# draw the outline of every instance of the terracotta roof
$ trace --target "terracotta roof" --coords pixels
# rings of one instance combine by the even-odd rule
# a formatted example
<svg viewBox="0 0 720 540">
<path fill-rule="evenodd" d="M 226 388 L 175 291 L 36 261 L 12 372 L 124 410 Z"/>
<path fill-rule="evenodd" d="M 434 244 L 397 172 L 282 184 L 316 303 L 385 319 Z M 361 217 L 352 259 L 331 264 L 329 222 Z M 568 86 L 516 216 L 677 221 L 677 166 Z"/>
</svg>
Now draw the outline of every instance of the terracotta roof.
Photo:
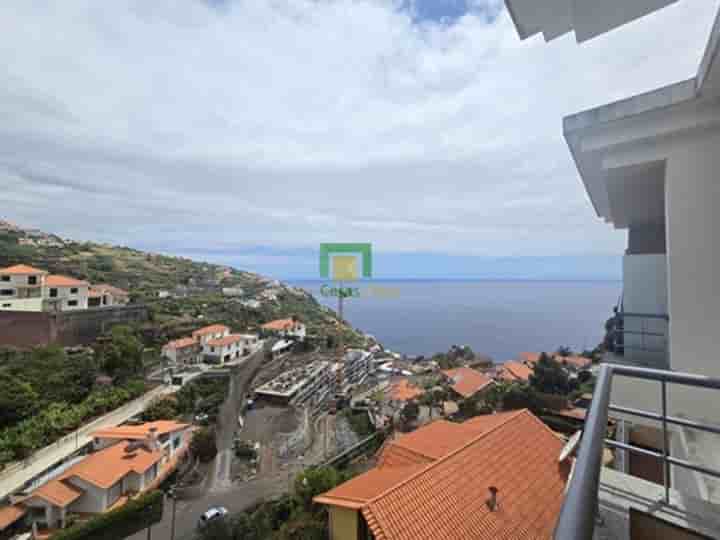
<svg viewBox="0 0 720 540">
<path fill-rule="evenodd" d="M 0 507 L 0 531 L 1 531 L 18 520 L 26 514 L 27 510 L 23 507 L 19 505 L 12 506 L 6 506 Z"/>
<path fill-rule="evenodd" d="M 492 379 L 473 369 L 465 367 L 461 367 L 456 369 L 444 370 L 443 373 L 453 381 L 452 389 L 463 397 L 467 398 L 472 396 L 489 385 L 493 383 Z"/>
<path fill-rule="evenodd" d="M 294 321 L 291 317 L 286 319 L 280 319 L 271 321 L 262 325 L 262 329 L 273 330 L 286 330 L 293 327 L 297 322 L 299 325 L 299 321 Z"/>
<path fill-rule="evenodd" d="M 586 419 L 587 411 L 586 409 L 580 408 L 575 407 L 575 408 L 564 409 L 557 411 L 552 411 L 552 414 L 556 414 L 560 416 L 563 416 L 575 419 L 584 421 Z"/>
<path fill-rule="evenodd" d="M 189 347 L 197 345 L 197 341 L 194 339 L 189 337 L 185 337 L 168 342 L 163 348 L 177 349 L 182 348 Z"/>
<path fill-rule="evenodd" d="M 120 442 L 90 455 L 64 472 L 60 479 L 64 479 L 76 476 L 96 486 L 107 489 L 131 472 L 142 474 L 154 464 L 160 461 L 164 455 L 162 450 L 151 451 L 142 446 L 131 451 L 126 451 L 131 442 Z M 33 492 L 31 496 L 37 493 Z"/>
<path fill-rule="evenodd" d="M 499 378 L 510 381 L 522 381 L 527 382 L 533 371 L 525 365 L 516 361 L 507 361 L 502 366 L 498 374 Z"/>
<path fill-rule="evenodd" d="M 238 342 L 243 341 L 244 338 L 240 335 L 232 334 L 227 336 L 217 339 L 210 340 L 206 343 L 211 346 L 224 347 L 232 344 Z"/>
<path fill-rule="evenodd" d="M 152 428 L 156 428 L 156 432 L 158 436 L 164 434 L 185 429 L 191 425 L 168 420 L 157 420 L 159 421 L 149 422 L 138 425 L 130 425 L 105 428 L 92 432 L 92 436 L 98 438 L 111 438 L 133 440 L 143 439 L 148 436 Z"/>
<path fill-rule="evenodd" d="M 60 479 L 53 479 L 32 492 L 28 498 L 34 497 L 38 497 L 43 499 L 58 507 L 65 507 L 83 495 L 84 491 Z M 61 478 L 66 478 L 67 471 Z"/>
<path fill-rule="evenodd" d="M 540 353 L 528 352 L 521 352 L 518 356 L 519 361 L 532 365 L 538 361 L 540 357 Z"/>
<path fill-rule="evenodd" d="M 48 275 L 46 278 L 46 285 L 52 287 L 70 287 L 89 286 L 89 283 L 85 281 L 75 279 L 67 276 L 57 275 Z"/>
<path fill-rule="evenodd" d="M 47 274 L 48 272 L 26 265 L 20 264 L 0 269 L 0 274 L 12 274 L 16 275 L 33 274 Z"/>
<path fill-rule="evenodd" d="M 427 540 L 434 539 L 511 540 L 550 539 L 562 503 L 569 465 L 557 463 L 564 442 L 527 410 L 480 417 L 467 432 L 485 427 L 481 434 L 471 435 L 442 457 L 425 466 L 383 467 L 360 476 L 314 499 L 320 503 L 359 509 L 376 540 Z M 491 512 L 486 503 L 490 486 L 497 486 L 499 507 Z M 429 440 L 437 437 L 437 432 L 421 437 Z M 427 431 L 426 426 L 414 433 Z M 392 476 L 384 477 L 378 471 Z"/>
<path fill-rule="evenodd" d="M 102 292 L 103 291 L 107 292 L 115 296 L 129 296 L 128 292 L 120 288 L 107 284 L 96 284 L 92 286 L 92 288 Z"/>
<path fill-rule="evenodd" d="M 389 399 L 396 401 L 408 401 L 416 398 L 423 394 L 424 390 L 413 385 L 411 385 L 407 379 L 401 379 L 401 380 L 393 384 L 389 392 Z"/>
<path fill-rule="evenodd" d="M 227 326 L 219 324 L 215 324 L 201 328 L 191 333 L 193 337 L 222 332 L 228 331 L 230 330 Z"/>
<path fill-rule="evenodd" d="M 592 363 L 592 359 L 580 356 L 570 356 L 564 357 L 557 355 L 553 358 L 559 363 L 562 364 L 568 364 L 578 369 L 582 369 L 588 367 Z"/>
</svg>

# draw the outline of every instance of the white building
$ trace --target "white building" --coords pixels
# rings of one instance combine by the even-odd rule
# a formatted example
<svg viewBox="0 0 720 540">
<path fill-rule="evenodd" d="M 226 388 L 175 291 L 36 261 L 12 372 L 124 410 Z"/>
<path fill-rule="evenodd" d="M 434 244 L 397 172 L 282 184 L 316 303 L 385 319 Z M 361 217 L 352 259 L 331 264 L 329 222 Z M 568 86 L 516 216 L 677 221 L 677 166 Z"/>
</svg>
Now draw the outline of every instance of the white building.
<svg viewBox="0 0 720 540">
<path fill-rule="evenodd" d="M 262 325 L 262 329 L 282 337 L 289 337 L 294 338 L 300 341 L 304 340 L 306 336 L 306 326 L 298 320 L 293 318 L 274 320 Z"/>
<path fill-rule="evenodd" d="M 597 215 L 616 228 L 628 230 L 628 247 L 623 260 L 624 295 L 619 314 L 622 324 L 618 333 L 622 338 L 608 361 L 720 378 L 720 363 L 717 359 L 720 312 L 720 211 L 720 192 L 717 175 L 720 170 L 720 72 L 720 23 L 716 20 L 696 77 L 569 116 L 563 120 L 564 135 Z M 521 38 L 541 32 L 547 41 L 573 30 L 578 41 L 584 41 L 665 6 L 674 0 L 505 0 Z M 720 470 L 720 442 L 716 435 L 672 423 L 666 451 L 673 456 Z M 720 425 L 720 400 L 716 392 L 672 384 L 667 392 L 668 415 Z M 717 479 L 674 465 L 663 471 L 660 459 L 645 458 L 644 470 L 655 467 L 661 479 L 669 472 L 668 482 L 681 500 L 705 499 L 720 502 Z M 612 382 L 612 402 L 623 407 L 653 411 L 661 410 L 661 384 L 616 376 Z M 660 453 L 665 452 L 659 422 L 617 413 L 622 422 L 617 438 Z M 708 521 L 702 502 L 696 502 L 697 512 L 692 519 L 688 517 L 690 501 L 680 524 L 660 506 L 652 516 L 711 537 L 720 537 L 720 523 Z M 633 462 L 639 463 L 643 456 L 617 451 L 616 467 L 634 476 Z M 614 533 L 622 538 L 630 536 L 620 530 L 627 524 L 627 518 Z M 655 536 L 671 534 L 664 529 L 655 529 Z M 638 29 L 623 28 L 616 31 L 630 33 Z M 613 501 L 616 509 L 628 501 Z M 624 490 L 633 485 L 627 479 Z M 645 485 L 644 493 L 653 492 Z"/>
<path fill-rule="evenodd" d="M 201 349 L 199 343 L 196 339 L 189 337 L 172 340 L 162 347 L 161 355 L 176 364 L 195 364 L 199 359 L 199 354 Z"/>
<path fill-rule="evenodd" d="M 258 343 L 258 336 L 250 334 L 230 334 L 223 337 L 206 341 L 203 345 L 203 355 L 205 363 L 211 363 L 222 364 L 236 360 L 251 353 L 256 347 Z"/>
<path fill-rule="evenodd" d="M 192 337 L 203 346 L 209 341 L 219 339 L 227 336 L 230 334 L 230 330 L 226 325 L 215 324 L 198 329 L 192 333 Z"/>
<path fill-rule="evenodd" d="M 46 271 L 23 265 L 16 265 L 6 268 L 0 269 L 0 310 L 11 311 L 68 311 L 88 308 L 89 282 L 59 275 L 50 275 Z"/>
<path fill-rule="evenodd" d="M 107 307 L 119 305 L 126 305 L 129 301 L 129 293 L 122 289 L 106 284 L 94 284 L 90 286 L 88 296 L 88 307 Z"/>
</svg>

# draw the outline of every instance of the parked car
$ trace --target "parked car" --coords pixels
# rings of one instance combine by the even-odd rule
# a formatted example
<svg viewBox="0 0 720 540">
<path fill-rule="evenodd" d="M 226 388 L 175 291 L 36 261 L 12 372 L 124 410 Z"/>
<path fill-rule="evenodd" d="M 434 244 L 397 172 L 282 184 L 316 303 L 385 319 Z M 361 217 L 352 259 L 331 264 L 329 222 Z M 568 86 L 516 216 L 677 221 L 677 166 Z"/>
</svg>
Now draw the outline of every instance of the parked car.
<svg viewBox="0 0 720 540">
<path fill-rule="evenodd" d="M 208 423 L 209 421 L 209 415 L 205 413 L 200 413 L 196 415 L 194 419 L 196 423 L 201 424 L 203 425 Z"/>
<path fill-rule="evenodd" d="M 228 510 L 224 507 L 212 507 L 202 514 L 199 520 L 198 525 L 200 527 L 204 527 L 208 523 L 215 520 L 224 518 L 228 514 Z"/>
</svg>

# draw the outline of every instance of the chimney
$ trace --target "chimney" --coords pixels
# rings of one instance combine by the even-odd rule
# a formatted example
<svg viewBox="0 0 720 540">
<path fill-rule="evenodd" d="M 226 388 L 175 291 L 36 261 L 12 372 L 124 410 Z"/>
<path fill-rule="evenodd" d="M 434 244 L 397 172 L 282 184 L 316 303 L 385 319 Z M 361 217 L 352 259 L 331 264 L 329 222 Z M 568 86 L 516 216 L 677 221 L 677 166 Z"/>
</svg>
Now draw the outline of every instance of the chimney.
<svg viewBox="0 0 720 540">
<path fill-rule="evenodd" d="M 492 486 L 489 487 L 490 496 L 486 503 L 491 512 L 496 510 L 499 506 L 499 503 L 497 499 L 497 495 L 499 491 L 498 487 Z"/>
<path fill-rule="evenodd" d="M 157 427 L 150 427 L 149 430 L 147 439 L 148 441 L 148 448 L 152 451 L 159 450 L 159 445 L 157 435 Z"/>
</svg>

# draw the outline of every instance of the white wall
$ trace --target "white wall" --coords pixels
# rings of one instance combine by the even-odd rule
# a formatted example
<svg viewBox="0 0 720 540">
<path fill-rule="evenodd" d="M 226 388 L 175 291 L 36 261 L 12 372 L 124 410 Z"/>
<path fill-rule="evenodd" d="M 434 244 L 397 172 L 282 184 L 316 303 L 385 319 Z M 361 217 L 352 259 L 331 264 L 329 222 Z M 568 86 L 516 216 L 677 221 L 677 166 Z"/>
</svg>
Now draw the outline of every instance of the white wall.
<svg viewBox="0 0 720 540">
<path fill-rule="evenodd" d="M 75 476 L 70 476 L 67 481 L 84 491 L 84 494 L 69 506 L 69 511 L 75 512 L 101 513 L 107 508 L 107 497 L 106 490 L 89 483 Z"/>
<path fill-rule="evenodd" d="M 59 301 L 61 306 L 60 310 L 65 311 L 81 309 L 87 309 L 88 305 L 88 285 L 83 286 L 71 287 L 48 287 L 46 290 L 46 296 L 53 301 Z M 50 298 L 50 289 L 57 289 L 57 297 Z M 71 306 L 67 303 L 72 300 L 77 301 L 77 306 Z M 77 289 L 77 293 L 72 293 L 71 289 Z"/>
<path fill-rule="evenodd" d="M 42 311 L 43 305 L 43 298 L 18 299 L 13 297 L 0 296 L 0 311 L 26 311 L 37 312 Z"/>
<path fill-rule="evenodd" d="M 704 133 L 674 146 L 667 164 L 666 195 L 669 305 L 670 309 L 670 362 L 673 370 L 720 377 L 720 177 L 720 133 Z M 708 406 L 708 401 L 700 397 L 703 391 L 693 389 L 683 392 L 673 390 L 670 403 L 677 411 L 719 422 L 720 418 L 720 406 Z M 718 403 L 717 393 L 706 395 Z"/>
</svg>

